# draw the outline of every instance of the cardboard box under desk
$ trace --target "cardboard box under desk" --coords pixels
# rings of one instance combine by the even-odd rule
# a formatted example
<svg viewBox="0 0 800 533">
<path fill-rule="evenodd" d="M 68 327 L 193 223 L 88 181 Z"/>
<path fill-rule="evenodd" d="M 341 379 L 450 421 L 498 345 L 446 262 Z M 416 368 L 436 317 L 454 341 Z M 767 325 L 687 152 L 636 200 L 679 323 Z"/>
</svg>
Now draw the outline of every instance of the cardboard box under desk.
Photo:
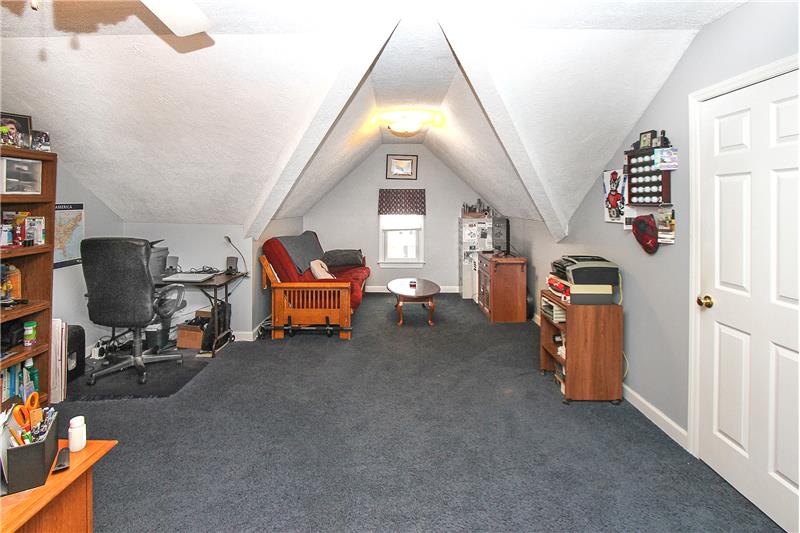
<svg viewBox="0 0 800 533">
<path fill-rule="evenodd" d="M 177 348 L 193 349 L 200 350 L 202 346 L 203 330 L 200 326 L 185 324 L 179 324 L 177 330 Z"/>
<path fill-rule="evenodd" d="M 26 445 L 8 449 L 6 458 L 7 462 L 6 468 L 8 477 L 6 481 L 8 490 L 7 495 L 44 485 L 47 480 L 56 458 L 58 449 L 57 430 L 57 424 L 58 412 L 49 427 L 44 440 Z"/>
</svg>

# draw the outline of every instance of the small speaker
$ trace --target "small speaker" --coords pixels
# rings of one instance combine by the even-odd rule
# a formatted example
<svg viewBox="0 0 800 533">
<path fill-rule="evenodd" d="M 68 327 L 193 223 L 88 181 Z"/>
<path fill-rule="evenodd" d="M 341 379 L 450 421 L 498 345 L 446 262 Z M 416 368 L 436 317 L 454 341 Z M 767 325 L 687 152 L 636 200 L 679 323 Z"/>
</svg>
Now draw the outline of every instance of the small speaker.
<svg viewBox="0 0 800 533">
<path fill-rule="evenodd" d="M 67 329 L 67 352 L 68 356 L 67 369 L 67 381 L 71 381 L 79 377 L 84 375 L 85 369 L 85 350 L 86 346 L 85 337 L 85 332 L 83 327 L 74 325 L 69 325 Z"/>
<path fill-rule="evenodd" d="M 234 274 L 238 273 L 238 257 L 227 257 L 226 262 L 226 274 Z"/>
<path fill-rule="evenodd" d="M 178 256 L 168 256 L 166 260 L 166 272 L 176 272 L 178 269 L 178 264 L 179 260 Z"/>
</svg>

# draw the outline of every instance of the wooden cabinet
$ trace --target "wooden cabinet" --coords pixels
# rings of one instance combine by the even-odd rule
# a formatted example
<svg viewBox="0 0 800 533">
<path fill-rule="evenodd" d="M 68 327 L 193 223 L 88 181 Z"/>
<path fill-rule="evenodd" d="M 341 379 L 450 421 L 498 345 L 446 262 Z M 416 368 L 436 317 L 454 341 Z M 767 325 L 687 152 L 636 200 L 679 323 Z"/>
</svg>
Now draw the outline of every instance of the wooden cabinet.
<svg viewBox="0 0 800 533">
<path fill-rule="evenodd" d="M 571 305 L 563 302 L 548 290 L 542 290 L 541 295 L 542 303 L 555 307 L 556 314 L 565 317 L 562 321 L 554 320 L 541 311 L 540 340 L 540 369 L 542 373 L 550 370 L 561 387 L 565 401 L 576 400 L 593 400 L 618 401 L 622 399 L 623 327 L 623 308 L 619 305 Z M 558 344 L 553 339 L 557 335 L 562 337 L 564 349 L 561 354 L 558 350 Z"/>
<path fill-rule="evenodd" d="M 480 253 L 478 260 L 478 304 L 482 310 L 492 322 L 524 322 L 526 318 L 526 308 L 527 284 L 526 280 L 527 260 L 521 257 L 495 255 L 488 253 Z"/>
<path fill-rule="evenodd" d="M 12 353 L 0 361 L 0 369 L 5 369 L 31 358 L 39 372 L 40 402 L 47 403 L 50 383 L 50 358 L 53 270 L 57 154 L 53 153 L 27 150 L 8 146 L 0 146 L 1 157 L 41 162 L 41 192 L 37 194 L 20 194 L 10 193 L 0 195 L 3 211 L 28 211 L 33 216 L 45 217 L 45 245 L 15 248 L 5 247 L 0 249 L 0 260 L 4 264 L 12 264 L 22 272 L 21 297 L 29 302 L 3 309 L 0 319 L 4 324 L 12 320 L 35 321 L 37 325 L 37 342 L 33 347 L 15 346 L 6 351 Z M 1 404 L 4 410 L 14 401 L 18 402 L 20 398 L 12 398 Z"/>
</svg>

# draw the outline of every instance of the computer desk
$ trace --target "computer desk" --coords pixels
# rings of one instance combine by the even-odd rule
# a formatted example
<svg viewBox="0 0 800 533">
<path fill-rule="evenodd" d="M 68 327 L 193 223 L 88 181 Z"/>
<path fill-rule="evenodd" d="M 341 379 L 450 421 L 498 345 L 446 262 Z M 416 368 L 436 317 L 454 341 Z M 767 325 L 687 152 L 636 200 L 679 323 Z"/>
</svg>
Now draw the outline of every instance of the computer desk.
<svg viewBox="0 0 800 533">
<path fill-rule="evenodd" d="M 233 281 L 246 277 L 246 273 L 227 274 L 223 273 L 219 273 L 210 278 L 201 282 L 183 282 L 177 283 L 187 288 L 195 288 L 200 290 L 209 300 L 212 306 L 212 321 L 214 324 L 214 338 L 211 348 L 211 357 L 215 357 L 217 351 L 228 343 L 234 340 L 233 332 L 230 326 L 230 316 L 225 317 L 226 330 L 222 332 L 219 331 L 219 320 L 216 319 L 218 310 L 219 298 L 219 291 L 224 288 L 224 293 L 225 313 L 227 314 L 229 299 L 229 286 Z M 156 287 L 163 287 L 172 283 L 159 279 L 155 281 Z M 219 344 L 221 340 L 227 341 L 221 345 Z M 164 278 L 171 274 L 165 274 Z M 213 293 L 208 293 L 209 289 Z"/>
</svg>

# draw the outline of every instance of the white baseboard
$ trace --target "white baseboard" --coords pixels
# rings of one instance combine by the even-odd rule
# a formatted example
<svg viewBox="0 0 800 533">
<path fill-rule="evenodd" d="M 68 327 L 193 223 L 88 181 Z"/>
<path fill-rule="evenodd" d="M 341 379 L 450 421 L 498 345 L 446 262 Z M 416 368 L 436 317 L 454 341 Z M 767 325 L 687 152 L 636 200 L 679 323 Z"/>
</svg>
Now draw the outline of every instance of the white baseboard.
<svg viewBox="0 0 800 533">
<path fill-rule="evenodd" d="M 234 331 L 233 334 L 237 342 L 242 341 L 252 342 L 256 339 L 257 333 L 257 328 L 251 331 Z"/>
<path fill-rule="evenodd" d="M 688 451 L 688 435 L 687 430 L 683 428 L 659 409 L 646 400 L 638 393 L 628 386 L 623 384 L 623 395 L 626 400 L 648 418 L 652 422 L 671 438 Z"/>
<path fill-rule="evenodd" d="M 386 286 L 373 286 L 367 285 L 365 288 L 365 292 L 370 293 L 389 293 L 389 292 Z M 441 293 L 461 293 L 460 288 L 457 286 L 441 286 Z"/>
</svg>

